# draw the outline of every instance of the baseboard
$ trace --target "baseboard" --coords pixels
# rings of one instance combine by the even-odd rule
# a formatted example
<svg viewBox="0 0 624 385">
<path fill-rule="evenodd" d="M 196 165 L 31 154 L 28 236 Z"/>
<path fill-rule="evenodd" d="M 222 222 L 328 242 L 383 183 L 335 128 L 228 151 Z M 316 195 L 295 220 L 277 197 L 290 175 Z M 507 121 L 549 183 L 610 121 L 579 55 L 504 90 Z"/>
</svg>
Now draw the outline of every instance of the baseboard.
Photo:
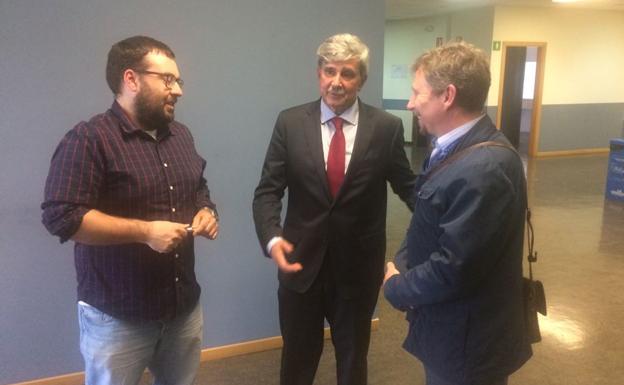
<svg viewBox="0 0 624 385">
<path fill-rule="evenodd" d="M 73 373 L 59 376 L 45 378 L 24 382 L 13 384 L 12 385 L 84 385 L 84 372 L 77 372 Z"/>
<path fill-rule="evenodd" d="M 201 362 L 226 358 L 241 355 L 281 348 L 283 343 L 281 336 L 276 336 L 263 339 L 248 341 L 240 343 L 216 347 L 214 348 L 204 349 L 201 354 Z M 377 317 L 371 321 L 371 330 L 377 330 L 379 326 L 379 319 Z M 326 339 L 330 338 L 330 330 L 328 326 L 324 331 L 324 336 Z"/>
<path fill-rule="evenodd" d="M 234 344 L 215 347 L 202 350 L 201 355 L 201 362 L 216 360 L 241 355 L 281 348 L 283 343 L 281 335 L 267 338 L 243 342 Z"/>
<path fill-rule="evenodd" d="M 228 345 L 205 349 L 201 353 L 201 361 L 204 362 L 242 355 L 280 348 L 282 347 L 282 337 L 280 336 L 266 338 Z M 84 372 L 78 372 L 59 376 L 45 378 L 13 384 L 11 385 L 80 385 L 84 384 Z M 371 327 L 373 331 L 378 329 L 380 319 L 376 318 L 371 321 Z M 326 339 L 330 337 L 330 332 L 329 328 L 325 328 L 324 334 Z"/>
<path fill-rule="evenodd" d="M 590 149 L 580 149 L 572 150 L 556 151 L 552 151 L 538 152 L 536 155 L 537 158 L 562 157 L 574 156 L 597 155 L 604 154 L 608 154 L 610 150 L 609 148 L 592 148 Z"/>
</svg>

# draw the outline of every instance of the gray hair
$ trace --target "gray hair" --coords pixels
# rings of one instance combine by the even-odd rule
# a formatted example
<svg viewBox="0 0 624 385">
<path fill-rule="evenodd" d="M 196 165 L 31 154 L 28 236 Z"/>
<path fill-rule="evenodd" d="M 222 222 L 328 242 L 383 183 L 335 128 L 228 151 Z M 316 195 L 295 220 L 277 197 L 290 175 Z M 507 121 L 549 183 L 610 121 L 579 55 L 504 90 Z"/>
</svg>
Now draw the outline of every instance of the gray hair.
<svg viewBox="0 0 624 385">
<path fill-rule="evenodd" d="M 341 61 L 345 61 L 353 59 L 359 59 L 359 64 L 360 74 L 362 78 L 362 84 L 366 81 L 368 72 L 369 60 L 369 48 L 356 36 L 351 34 L 345 33 L 331 36 L 321 43 L 317 50 L 318 62 L 319 68 L 328 62 Z"/>
</svg>

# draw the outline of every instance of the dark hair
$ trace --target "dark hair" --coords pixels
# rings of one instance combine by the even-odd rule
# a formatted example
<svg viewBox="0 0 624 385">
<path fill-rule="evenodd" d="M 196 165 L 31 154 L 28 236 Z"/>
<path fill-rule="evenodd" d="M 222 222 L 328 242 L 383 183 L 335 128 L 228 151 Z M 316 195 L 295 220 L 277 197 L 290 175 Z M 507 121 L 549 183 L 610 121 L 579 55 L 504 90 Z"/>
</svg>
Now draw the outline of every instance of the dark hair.
<svg viewBox="0 0 624 385">
<path fill-rule="evenodd" d="M 176 59 L 173 51 L 165 44 L 155 39 L 145 36 L 134 36 L 118 42 L 112 46 L 108 54 L 106 70 L 106 79 L 110 88 L 115 95 L 119 94 L 120 86 L 124 71 L 128 69 L 142 70 L 146 69 L 143 59 L 148 53 L 153 52 L 161 53 L 172 59 Z"/>
<path fill-rule="evenodd" d="M 463 42 L 450 43 L 426 52 L 418 58 L 412 67 L 413 72 L 420 70 L 424 73 L 426 79 L 436 94 L 440 94 L 448 85 L 452 84 L 457 88 L 456 104 L 467 111 L 479 111 L 483 109 L 491 83 L 489 61 L 485 52 L 470 44 Z"/>
</svg>

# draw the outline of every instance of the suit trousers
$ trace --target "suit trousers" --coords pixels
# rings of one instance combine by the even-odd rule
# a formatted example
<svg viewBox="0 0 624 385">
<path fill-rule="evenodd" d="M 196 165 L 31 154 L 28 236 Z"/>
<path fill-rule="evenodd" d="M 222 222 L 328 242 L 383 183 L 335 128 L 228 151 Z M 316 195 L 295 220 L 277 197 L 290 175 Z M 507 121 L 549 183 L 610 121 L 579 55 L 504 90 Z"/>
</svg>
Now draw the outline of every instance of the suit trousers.
<svg viewBox="0 0 624 385">
<path fill-rule="evenodd" d="M 324 321 L 326 318 L 330 326 L 332 342 L 334 346 L 337 369 L 337 385 L 365 385 L 367 381 L 367 357 L 370 339 L 371 321 L 379 291 L 379 286 L 361 291 L 353 298 L 340 295 L 326 258 L 324 264 L 310 289 L 303 293 L 298 293 L 280 285 L 278 292 L 280 326 L 284 342 L 281 360 L 280 385 L 312 385 L 316 373 L 323 348 L 324 338 Z"/>
</svg>

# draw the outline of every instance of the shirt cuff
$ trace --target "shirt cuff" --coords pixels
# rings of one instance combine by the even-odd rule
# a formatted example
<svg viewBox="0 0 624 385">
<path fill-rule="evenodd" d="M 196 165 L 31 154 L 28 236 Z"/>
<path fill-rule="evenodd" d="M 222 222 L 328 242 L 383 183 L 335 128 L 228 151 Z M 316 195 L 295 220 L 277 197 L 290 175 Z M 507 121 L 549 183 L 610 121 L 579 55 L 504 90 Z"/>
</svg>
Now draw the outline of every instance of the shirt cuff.
<svg viewBox="0 0 624 385">
<path fill-rule="evenodd" d="M 267 254 L 270 256 L 271 256 L 271 251 L 272 247 L 279 241 L 284 239 L 280 236 L 275 236 L 277 237 L 273 237 L 268 243 L 266 247 Z"/>
<path fill-rule="evenodd" d="M 42 222 L 51 234 L 59 237 L 61 243 L 68 241 L 80 228 L 84 215 L 92 209 L 84 206 L 73 204 L 45 204 L 42 216 Z"/>
</svg>

